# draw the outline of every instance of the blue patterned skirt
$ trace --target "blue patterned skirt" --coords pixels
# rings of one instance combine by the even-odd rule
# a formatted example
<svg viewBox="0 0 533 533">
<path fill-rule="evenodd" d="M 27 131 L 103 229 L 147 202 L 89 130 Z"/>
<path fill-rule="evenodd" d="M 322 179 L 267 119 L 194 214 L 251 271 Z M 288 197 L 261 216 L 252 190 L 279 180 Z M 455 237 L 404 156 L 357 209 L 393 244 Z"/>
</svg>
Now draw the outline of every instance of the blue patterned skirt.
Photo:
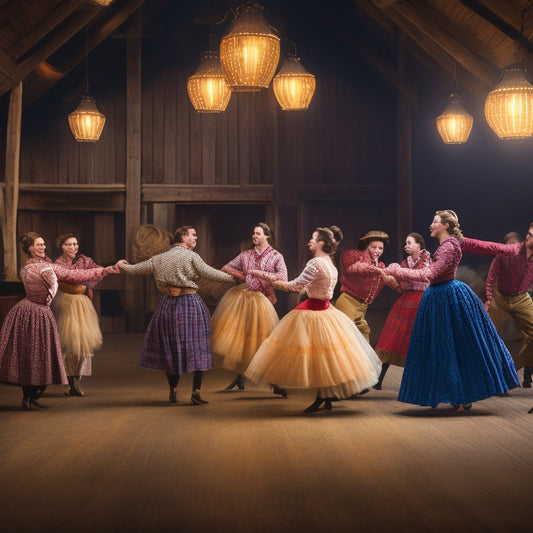
<svg viewBox="0 0 533 533">
<path fill-rule="evenodd" d="M 420 303 L 412 333 L 398 399 L 403 402 L 424 406 L 436 407 L 438 403 L 466 404 L 500 394 L 519 385 L 517 374 L 512 358 L 479 299 L 467 285 L 456 279 L 431 286 L 426 290 Z"/>
<path fill-rule="evenodd" d="M 212 369 L 212 359 L 210 347 L 210 333 L 211 321 L 209 311 L 201 298 L 197 293 L 178 297 L 164 296 L 156 309 L 150 322 L 145 336 L 143 349 L 140 357 L 139 366 L 146 369 L 162 371 L 169 374 L 181 374 L 195 371 Z"/>
</svg>

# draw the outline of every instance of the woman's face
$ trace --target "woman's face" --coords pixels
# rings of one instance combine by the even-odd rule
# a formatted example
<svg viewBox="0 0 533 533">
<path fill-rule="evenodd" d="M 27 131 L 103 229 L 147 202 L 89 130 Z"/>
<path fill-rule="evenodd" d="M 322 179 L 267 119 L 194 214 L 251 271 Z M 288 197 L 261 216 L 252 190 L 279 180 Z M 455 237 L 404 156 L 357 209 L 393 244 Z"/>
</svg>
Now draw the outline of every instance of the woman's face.
<svg viewBox="0 0 533 533">
<path fill-rule="evenodd" d="M 62 245 L 62 253 L 72 260 L 76 257 L 79 249 L 79 245 L 77 240 L 74 236 L 65 240 Z"/>
<path fill-rule="evenodd" d="M 323 248 L 324 243 L 323 241 L 319 241 L 317 240 L 319 236 L 318 232 L 315 231 L 312 235 L 312 236 L 308 242 L 308 247 L 312 254 L 315 255 L 315 253 Z"/>
<path fill-rule="evenodd" d="M 372 259 L 376 261 L 380 258 L 383 253 L 384 249 L 384 243 L 381 241 L 371 241 L 366 248 L 370 255 Z"/>
<path fill-rule="evenodd" d="M 28 248 L 32 258 L 45 259 L 45 252 L 46 246 L 43 237 L 39 237 L 34 240 L 33 245 Z"/>
<path fill-rule="evenodd" d="M 431 237 L 437 237 L 442 234 L 444 233 L 448 233 L 448 224 L 443 224 L 439 215 L 435 215 L 435 216 L 432 223 L 429 228 Z"/>
<path fill-rule="evenodd" d="M 405 241 L 404 251 L 409 255 L 413 255 L 415 253 L 420 252 L 421 246 L 420 248 L 420 244 L 416 242 L 414 238 L 412 236 L 408 236 Z"/>
</svg>

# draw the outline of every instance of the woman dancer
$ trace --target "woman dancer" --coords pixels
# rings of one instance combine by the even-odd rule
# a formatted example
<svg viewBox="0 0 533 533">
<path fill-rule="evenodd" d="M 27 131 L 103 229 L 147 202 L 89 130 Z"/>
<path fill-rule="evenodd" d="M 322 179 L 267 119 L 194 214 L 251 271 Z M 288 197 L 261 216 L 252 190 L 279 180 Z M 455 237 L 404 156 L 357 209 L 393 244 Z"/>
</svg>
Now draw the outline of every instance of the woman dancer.
<svg viewBox="0 0 533 533">
<path fill-rule="evenodd" d="M 244 282 L 232 288 L 224 295 L 212 317 L 211 346 L 215 365 L 238 373 L 237 377 L 225 390 L 232 390 L 236 385 L 240 389 L 244 389 L 244 372 L 261 343 L 272 331 L 279 321 L 274 305 L 277 301 L 273 287 L 269 282 L 254 277 L 249 273 L 253 270 L 259 270 L 273 274 L 275 280 L 287 281 L 287 270 L 283 256 L 272 247 L 273 232 L 266 223 L 260 222 L 254 228 L 252 238 L 253 248 L 244 251 L 220 269 Z M 285 396 L 287 391 L 273 384 L 273 392 Z"/>
<path fill-rule="evenodd" d="M 439 403 L 450 403 L 458 411 L 469 409 L 473 402 L 503 393 L 519 385 L 518 379 L 511 356 L 497 333 L 480 300 L 467 285 L 455 279 L 455 272 L 462 255 L 460 241 L 463 237 L 456 212 L 449 210 L 436 211 L 430 228 L 431 236 L 437 238 L 440 244 L 428 267 L 421 269 L 402 268 L 397 264 L 390 265 L 384 270 L 399 280 L 418 280 L 431 282 L 421 300 L 412 333 L 399 394 L 399 401 L 435 408 Z"/>
<path fill-rule="evenodd" d="M 49 306 L 57 291 L 58 279 L 69 283 L 76 284 L 101 278 L 107 274 L 118 271 L 113 267 L 99 267 L 80 271 L 66 269 L 53 263 L 46 257 L 44 240 L 38 233 L 28 232 L 20 238 L 21 249 L 30 257 L 19 273 L 27 296 L 15 305 L 8 313 L 0 331 L 0 381 L 8 383 L 21 385 L 23 390 L 22 408 L 26 410 L 45 407 L 37 401 L 40 392 L 44 392 L 48 384 L 67 384 L 55 319 Z"/>
<path fill-rule="evenodd" d="M 429 282 L 425 281 L 406 280 L 398 282 L 391 276 L 384 274 L 386 283 L 392 286 L 396 283 L 396 288 L 401 294 L 392 307 L 388 315 L 375 349 L 382 363 L 382 370 L 374 389 L 381 390 L 384 377 L 391 364 L 400 367 L 404 367 L 411 334 L 419 304 L 425 289 L 429 286 Z M 419 233 L 413 232 L 406 237 L 404 249 L 407 255 L 400 265 L 403 268 L 420 269 L 429 265 L 429 255 L 425 248 L 425 243 L 423 238 Z"/>
<path fill-rule="evenodd" d="M 377 382 L 381 364 L 374 351 L 349 317 L 329 304 L 339 275 L 332 259 L 342 238 L 342 232 L 337 226 L 326 228 L 317 228 L 307 244 L 313 256 L 299 276 L 290 282 L 275 280 L 273 274 L 257 271 L 250 272 L 256 277 L 272 281 L 274 288 L 294 292 L 306 291 L 309 298 L 300 304 L 283 318 L 270 335 L 261 345 L 244 374 L 255 383 L 277 383 L 281 386 L 307 389 L 318 388 L 316 400 L 304 412 L 316 412 L 324 402 L 326 409 L 330 410 L 332 401 L 352 396 Z"/>
<path fill-rule="evenodd" d="M 101 278 L 74 285 L 59 281 L 59 290 L 52 303 L 52 309 L 56 318 L 65 369 L 70 389 L 65 394 L 69 396 L 85 396 L 80 384 L 81 376 L 90 376 L 92 372 L 92 360 L 95 351 L 102 346 L 102 335 L 99 323 L 99 318 L 92 303 L 93 288 L 103 280 Z M 75 234 L 67 233 L 59 236 L 56 241 L 56 246 L 63 254 L 54 262 L 70 270 L 84 270 L 99 267 L 91 258 L 79 253 L 79 244 Z"/>
</svg>

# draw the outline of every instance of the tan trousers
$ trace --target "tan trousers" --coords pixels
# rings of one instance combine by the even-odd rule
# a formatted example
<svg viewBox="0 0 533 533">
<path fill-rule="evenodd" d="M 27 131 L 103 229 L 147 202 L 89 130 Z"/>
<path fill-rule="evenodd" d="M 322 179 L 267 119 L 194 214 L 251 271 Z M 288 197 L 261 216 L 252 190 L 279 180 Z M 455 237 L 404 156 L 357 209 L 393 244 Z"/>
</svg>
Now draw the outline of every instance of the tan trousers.
<svg viewBox="0 0 533 533">
<path fill-rule="evenodd" d="M 509 296 L 501 294 L 496 288 L 493 295 L 493 299 L 490 306 L 489 315 L 497 330 L 501 327 L 504 321 L 510 316 L 512 317 L 523 334 L 524 338 L 521 349 L 518 356 L 516 367 L 519 369 L 525 366 L 529 367 L 533 366 L 533 302 L 531 297 L 528 292 L 515 296 Z"/>
<path fill-rule="evenodd" d="M 352 320 L 353 320 L 356 326 L 368 342 L 370 342 L 370 328 L 365 318 L 366 313 L 368 308 L 368 304 L 362 302 L 348 294 L 343 292 L 339 297 L 335 303 L 335 307 L 344 313 Z"/>
</svg>

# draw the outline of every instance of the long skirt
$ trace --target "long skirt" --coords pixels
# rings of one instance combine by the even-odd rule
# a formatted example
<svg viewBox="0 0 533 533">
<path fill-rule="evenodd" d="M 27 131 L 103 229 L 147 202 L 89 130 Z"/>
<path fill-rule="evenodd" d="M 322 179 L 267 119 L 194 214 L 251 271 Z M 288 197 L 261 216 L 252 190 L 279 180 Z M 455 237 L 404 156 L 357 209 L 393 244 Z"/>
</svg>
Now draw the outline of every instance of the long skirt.
<svg viewBox="0 0 533 533">
<path fill-rule="evenodd" d="M 91 301 L 87 296 L 80 294 L 70 294 L 59 291 L 52 303 L 52 309 L 55 314 L 65 367 L 67 375 L 82 375 L 89 376 L 92 372 L 92 359 L 94 352 L 102 346 L 102 335 L 99 323 L 99 317 Z"/>
<path fill-rule="evenodd" d="M 334 307 L 330 306 L 324 310 L 316 310 L 295 309 L 286 315 L 262 344 L 245 372 L 245 376 L 257 384 L 268 385 L 273 382 L 282 387 L 302 389 L 317 388 L 322 397 L 336 396 L 340 399 L 351 396 L 376 383 L 381 369 L 381 364 L 375 352 L 354 324 L 345 314 Z"/>
<path fill-rule="evenodd" d="M 67 384 L 67 379 L 64 368 L 56 324 L 53 314 L 49 306 L 33 302 L 25 298 L 12 307 L 5 319 L 0 332 L 0 381 L 13 384 L 39 386 L 53 384 Z"/>
<path fill-rule="evenodd" d="M 187 372 L 202 371 L 212 368 L 212 358 L 210 348 L 210 331 L 211 321 L 208 309 L 198 294 L 191 294 L 177 297 L 163 296 L 148 326 L 139 363 L 142 368 L 180 375 Z"/>
<path fill-rule="evenodd" d="M 262 292 L 248 290 L 246 283 L 232 288 L 224 295 L 212 317 L 211 340 L 211 348 L 215 367 L 220 367 L 235 371 L 240 374 L 244 373 L 254 355 L 263 341 L 272 331 L 278 323 L 279 319 L 273 305 Z"/>
<path fill-rule="evenodd" d="M 511 357 L 479 299 L 467 285 L 457 280 L 431 285 L 423 294 L 412 333 L 399 394 L 399 401 L 418 405 L 436 407 L 439 403 L 466 404 L 504 393 L 509 389 L 519 386 L 517 374 Z"/>
<path fill-rule="evenodd" d="M 420 301 L 423 295 L 424 291 L 419 291 L 407 290 L 401 294 L 392 307 L 388 315 L 381 334 L 375 347 L 376 352 L 383 363 L 392 364 L 396 366 L 404 367 L 410 339 Z"/>
</svg>

